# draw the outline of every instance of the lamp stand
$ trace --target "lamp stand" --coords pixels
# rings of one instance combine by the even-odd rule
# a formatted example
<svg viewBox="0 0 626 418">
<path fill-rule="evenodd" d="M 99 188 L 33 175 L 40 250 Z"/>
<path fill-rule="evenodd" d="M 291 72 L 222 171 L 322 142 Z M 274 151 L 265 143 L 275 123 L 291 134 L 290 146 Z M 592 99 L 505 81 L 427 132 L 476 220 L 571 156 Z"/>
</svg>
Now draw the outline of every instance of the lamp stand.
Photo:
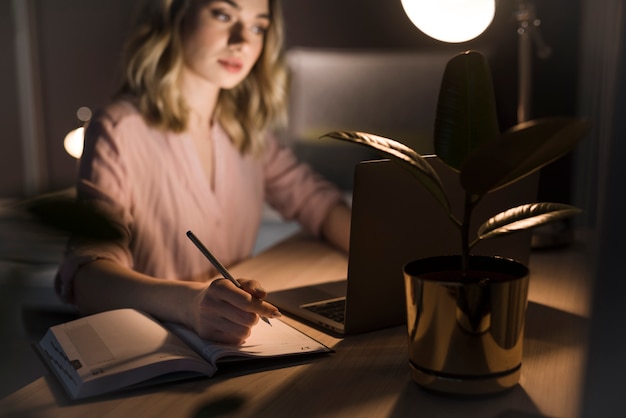
<svg viewBox="0 0 626 418">
<path fill-rule="evenodd" d="M 530 113 L 532 97 L 532 71 L 533 43 L 535 47 L 538 57 L 542 59 L 547 59 L 552 53 L 551 49 L 544 41 L 540 31 L 541 20 L 536 17 L 535 7 L 533 3 L 527 0 L 518 0 L 518 7 L 515 14 L 518 22 L 518 27 L 517 32 L 519 36 L 518 49 L 518 97 L 517 120 L 519 124 L 530 119 Z"/>
<path fill-rule="evenodd" d="M 537 56 L 542 59 L 547 59 L 553 51 L 544 41 L 540 29 L 541 21 L 537 18 L 534 4 L 528 0 L 518 0 L 516 15 L 518 23 L 518 93 L 517 122 L 521 123 L 531 119 L 532 86 L 532 76 L 533 46 L 536 50 Z M 531 244 L 534 249 L 542 249 L 558 247 L 571 243 L 572 239 L 571 225 L 567 220 L 559 222 L 554 222 L 543 227 L 536 228 L 533 233 Z"/>
</svg>

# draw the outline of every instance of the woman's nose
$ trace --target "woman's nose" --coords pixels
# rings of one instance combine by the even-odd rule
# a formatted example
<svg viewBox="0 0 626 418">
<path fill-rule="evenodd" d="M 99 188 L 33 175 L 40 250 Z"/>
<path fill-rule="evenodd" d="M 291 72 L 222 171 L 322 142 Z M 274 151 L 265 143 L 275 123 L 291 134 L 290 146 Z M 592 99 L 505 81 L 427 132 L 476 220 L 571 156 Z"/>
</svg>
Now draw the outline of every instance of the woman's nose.
<svg viewBox="0 0 626 418">
<path fill-rule="evenodd" d="M 238 22 L 232 26 L 232 27 L 229 39 L 229 45 L 233 46 L 242 44 L 247 41 L 244 31 L 244 27 L 242 23 Z"/>
</svg>

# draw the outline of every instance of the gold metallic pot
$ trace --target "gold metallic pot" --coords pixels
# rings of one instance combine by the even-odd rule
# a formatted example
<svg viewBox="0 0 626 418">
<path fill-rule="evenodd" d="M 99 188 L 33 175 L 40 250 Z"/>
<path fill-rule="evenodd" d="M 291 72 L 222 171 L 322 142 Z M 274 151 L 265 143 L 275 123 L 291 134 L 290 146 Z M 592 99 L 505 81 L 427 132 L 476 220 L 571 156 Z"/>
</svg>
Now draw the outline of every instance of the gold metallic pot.
<svg viewBox="0 0 626 418">
<path fill-rule="evenodd" d="M 529 272 L 521 263 L 505 258 L 482 256 L 471 256 L 468 277 L 461 277 L 461 256 L 444 256 L 421 259 L 409 263 L 404 267 L 407 307 L 407 326 L 409 341 L 409 356 L 412 378 L 421 386 L 432 391 L 463 395 L 481 395 L 499 392 L 515 386 L 520 378 L 524 321 L 527 303 Z"/>
</svg>

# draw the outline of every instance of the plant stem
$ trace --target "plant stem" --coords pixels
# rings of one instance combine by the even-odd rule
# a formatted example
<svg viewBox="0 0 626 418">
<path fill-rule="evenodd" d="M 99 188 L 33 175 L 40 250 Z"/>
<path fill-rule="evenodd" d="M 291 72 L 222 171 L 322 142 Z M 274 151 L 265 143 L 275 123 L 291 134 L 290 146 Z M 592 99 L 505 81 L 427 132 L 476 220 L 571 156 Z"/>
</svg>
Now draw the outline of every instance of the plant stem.
<svg viewBox="0 0 626 418">
<path fill-rule="evenodd" d="M 471 221 L 471 216 L 473 211 L 474 205 L 473 199 L 470 194 L 466 193 L 465 197 L 463 219 L 461 227 L 461 239 L 462 273 L 462 277 L 467 277 L 469 270 L 469 253 L 470 249 L 469 238 L 469 233 Z"/>
</svg>

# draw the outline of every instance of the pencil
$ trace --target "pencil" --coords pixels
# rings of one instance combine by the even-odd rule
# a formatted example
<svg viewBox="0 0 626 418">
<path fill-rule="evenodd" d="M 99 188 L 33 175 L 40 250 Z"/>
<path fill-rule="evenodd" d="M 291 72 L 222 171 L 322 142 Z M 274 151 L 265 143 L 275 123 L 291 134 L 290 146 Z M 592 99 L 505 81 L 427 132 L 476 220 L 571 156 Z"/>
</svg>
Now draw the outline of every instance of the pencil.
<svg viewBox="0 0 626 418">
<path fill-rule="evenodd" d="M 230 281 L 239 288 L 242 288 L 242 286 L 223 265 L 206 247 L 191 231 L 187 231 L 186 235 L 212 264 L 218 271 L 222 276 Z M 262 320 L 271 326 L 271 324 L 268 318 L 264 316 L 260 316 Z"/>
</svg>

